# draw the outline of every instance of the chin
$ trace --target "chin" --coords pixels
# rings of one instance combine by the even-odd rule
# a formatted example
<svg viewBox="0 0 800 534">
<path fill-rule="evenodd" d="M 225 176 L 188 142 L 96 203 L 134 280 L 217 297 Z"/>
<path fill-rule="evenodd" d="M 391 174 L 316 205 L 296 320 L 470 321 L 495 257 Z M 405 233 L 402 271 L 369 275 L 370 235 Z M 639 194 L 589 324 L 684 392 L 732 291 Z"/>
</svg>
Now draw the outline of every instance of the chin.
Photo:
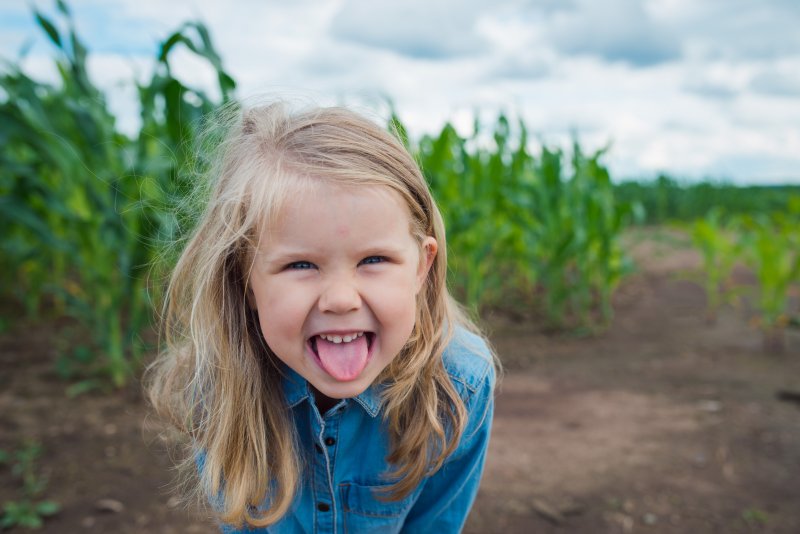
<svg viewBox="0 0 800 534">
<path fill-rule="evenodd" d="M 320 393 L 330 398 L 337 399 L 342 399 L 356 397 L 368 389 L 373 381 L 367 381 L 364 377 L 360 377 L 355 380 L 347 382 L 332 382 L 328 381 L 315 387 Z"/>
</svg>

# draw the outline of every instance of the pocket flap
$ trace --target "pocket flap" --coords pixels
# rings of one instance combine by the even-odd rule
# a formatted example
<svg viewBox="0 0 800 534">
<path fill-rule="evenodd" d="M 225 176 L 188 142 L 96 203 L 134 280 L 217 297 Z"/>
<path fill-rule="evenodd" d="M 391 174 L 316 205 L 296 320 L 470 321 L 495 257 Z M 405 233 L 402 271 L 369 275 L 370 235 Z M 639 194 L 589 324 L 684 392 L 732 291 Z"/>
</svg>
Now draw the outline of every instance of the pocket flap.
<svg viewBox="0 0 800 534">
<path fill-rule="evenodd" d="M 398 501 L 385 500 L 391 493 L 386 492 L 387 485 L 362 485 L 351 483 L 341 483 L 340 488 L 340 495 L 345 511 L 370 517 L 393 517 L 405 515 L 413 503 L 413 495 Z"/>
</svg>

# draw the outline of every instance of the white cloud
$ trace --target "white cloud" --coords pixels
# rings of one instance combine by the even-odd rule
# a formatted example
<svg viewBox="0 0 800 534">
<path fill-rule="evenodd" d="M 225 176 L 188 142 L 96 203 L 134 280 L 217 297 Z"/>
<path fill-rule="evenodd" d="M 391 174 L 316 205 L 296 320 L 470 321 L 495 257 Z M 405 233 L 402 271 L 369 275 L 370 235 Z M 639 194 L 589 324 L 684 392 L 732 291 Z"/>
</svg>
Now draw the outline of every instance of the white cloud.
<svg viewBox="0 0 800 534">
<path fill-rule="evenodd" d="M 382 2 L 360 0 L 278 1 L 245 0 L 225 4 L 208 0 L 164 3 L 159 0 L 75 1 L 77 28 L 93 52 L 89 70 L 129 129 L 135 128 L 136 114 L 133 91 L 123 85 L 136 69 L 145 78 L 150 75 L 158 43 L 186 19 L 206 21 L 226 67 L 238 83 L 241 97 L 264 92 L 297 96 L 324 104 L 338 102 L 386 114 L 386 97 L 391 97 L 413 135 L 436 132 L 450 119 L 464 135 L 470 131 L 476 111 L 484 122 L 492 124 L 500 111 L 523 116 L 532 136 L 550 144 L 567 142 L 575 131 L 588 152 L 613 142 L 606 160 L 615 176 L 645 176 L 663 172 L 694 177 L 725 176 L 741 180 L 780 176 L 800 182 L 800 98 L 800 31 L 800 4 L 794 0 L 670 0 L 550 1 L 502 0 L 489 4 L 472 0 L 454 4 L 442 0 Z M 52 55 L 22 2 L 0 5 L 0 56 L 10 58 L 31 34 L 37 42 L 23 66 L 34 75 L 55 80 Z M 214 92 L 214 71 L 183 49 L 172 58 L 175 73 L 186 83 Z M 41 3 L 43 11 L 52 12 L 51 4 Z"/>
<path fill-rule="evenodd" d="M 550 41 L 561 51 L 567 54 L 585 54 L 597 56 L 610 61 L 623 61 L 633 65 L 646 66 L 677 59 L 681 53 L 680 44 L 675 35 L 649 15 L 643 4 L 637 0 L 610 0 L 603 2 L 583 0 L 573 10 L 557 12 L 548 21 L 547 35 Z"/>
<path fill-rule="evenodd" d="M 800 56 L 795 60 L 772 62 L 762 65 L 759 70 L 750 80 L 749 86 L 754 92 L 770 96 L 790 98 L 796 98 L 800 97 Z"/>
<path fill-rule="evenodd" d="M 403 2 L 377 2 L 369 0 L 347 0 L 332 20 L 331 33 L 333 37 L 371 47 L 381 48 L 411 57 L 425 59 L 442 59 L 456 56 L 477 54 L 484 50 L 486 44 L 476 30 L 476 21 L 478 13 L 473 2 L 454 4 L 446 0 L 407 0 Z"/>
</svg>

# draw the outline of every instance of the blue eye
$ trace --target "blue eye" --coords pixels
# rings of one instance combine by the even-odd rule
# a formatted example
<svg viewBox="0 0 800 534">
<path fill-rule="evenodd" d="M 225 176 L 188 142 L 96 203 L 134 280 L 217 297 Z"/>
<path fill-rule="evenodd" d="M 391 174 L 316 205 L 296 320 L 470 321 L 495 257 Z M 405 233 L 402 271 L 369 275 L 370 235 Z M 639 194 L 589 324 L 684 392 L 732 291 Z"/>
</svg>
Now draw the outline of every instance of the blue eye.
<svg viewBox="0 0 800 534">
<path fill-rule="evenodd" d="M 298 262 L 293 262 L 287 265 L 286 268 L 292 270 L 304 270 L 313 269 L 315 265 L 310 262 L 306 261 L 296 261 Z"/>
<path fill-rule="evenodd" d="M 360 262 L 360 265 L 366 265 L 382 263 L 386 261 L 386 258 L 382 256 L 371 256 L 364 259 Z"/>
</svg>

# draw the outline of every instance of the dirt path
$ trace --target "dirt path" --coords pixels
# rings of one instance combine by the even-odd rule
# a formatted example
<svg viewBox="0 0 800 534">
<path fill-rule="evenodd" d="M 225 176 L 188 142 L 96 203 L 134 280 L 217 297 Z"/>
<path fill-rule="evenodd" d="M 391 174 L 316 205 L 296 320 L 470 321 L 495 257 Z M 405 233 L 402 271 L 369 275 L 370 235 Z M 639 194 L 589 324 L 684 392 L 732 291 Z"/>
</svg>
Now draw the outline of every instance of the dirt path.
<svg viewBox="0 0 800 534">
<path fill-rule="evenodd" d="M 750 329 L 742 311 L 725 309 L 714 326 L 704 324 L 704 296 L 698 285 L 675 277 L 697 260 L 691 253 L 672 250 L 668 256 L 660 255 L 660 244 L 647 242 L 636 250 L 644 270 L 627 281 L 617 295 L 615 324 L 606 334 L 590 339 L 544 336 L 529 325 L 490 317 L 493 341 L 508 369 L 500 393 L 486 475 L 466 531 L 472 533 L 597 532 L 747 532 L 800 533 L 800 406 L 775 399 L 778 389 L 800 390 L 800 332 L 790 333 L 787 355 L 780 357 L 762 355 L 758 334 Z M 96 532 L 217 532 L 206 519 L 190 516 L 169 496 L 170 462 L 151 433 L 142 429 L 145 410 L 136 388 L 109 396 L 85 395 L 67 402 L 63 384 L 53 373 L 54 343 L 46 326 L 27 327 L 0 335 L 0 449 L 15 449 L 23 438 L 40 439 L 46 452 L 38 466 L 48 476 L 47 496 L 60 502 L 63 510 L 41 530 L 47 533 Z M 15 498 L 8 469 L 0 467 L 0 501 Z"/>
<path fill-rule="evenodd" d="M 635 250 L 643 271 L 629 279 L 617 294 L 615 326 L 595 339 L 557 339 L 534 335 L 523 325 L 495 322 L 493 341 L 510 368 L 497 401 L 497 414 L 486 475 L 468 532 L 655 532 L 765 532 L 800 533 L 800 406 L 776 400 L 777 390 L 800 390 L 800 332 L 790 333 L 787 353 L 780 357 L 763 355 L 759 334 L 750 328 L 742 310 L 724 309 L 714 325 L 705 324 L 705 297 L 699 286 L 685 279 L 685 273 L 698 263 L 693 253 L 646 241 Z"/>
</svg>

